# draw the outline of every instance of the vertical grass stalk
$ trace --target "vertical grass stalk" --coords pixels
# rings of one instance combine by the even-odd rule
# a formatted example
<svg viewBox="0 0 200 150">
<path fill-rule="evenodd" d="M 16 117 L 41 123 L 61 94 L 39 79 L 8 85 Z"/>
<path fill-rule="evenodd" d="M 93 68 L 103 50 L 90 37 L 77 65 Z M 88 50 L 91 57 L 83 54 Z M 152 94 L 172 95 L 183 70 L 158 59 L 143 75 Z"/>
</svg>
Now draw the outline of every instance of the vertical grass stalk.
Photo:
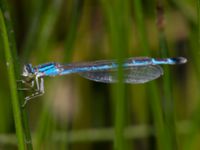
<svg viewBox="0 0 200 150">
<path fill-rule="evenodd" d="M 45 10 L 41 11 L 43 12 L 40 17 L 41 24 L 38 27 L 39 31 L 37 35 L 34 35 L 38 38 L 37 39 L 35 43 L 36 52 L 38 57 L 37 56 L 38 61 L 43 61 L 47 59 L 48 57 L 47 53 L 48 54 L 50 54 L 51 48 L 49 45 L 50 45 L 48 42 L 53 39 L 54 39 L 54 36 L 52 34 L 61 9 L 62 8 L 63 0 L 53 0 L 47 5 Z M 49 138 L 50 134 L 51 136 L 53 131 L 56 127 L 57 126 L 53 124 L 56 124 L 51 116 L 52 115 L 49 110 L 50 109 L 49 102 L 46 101 L 43 106 L 41 114 L 38 122 L 39 122 L 36 131 L 36 149 L 40 148 L 44 145 L 43 144 L 48 144 L 44 146 L 47 146 L 49 143 L 51 146 L 52 142 L 51 141 L 45 142 L 50 139 Z M 48 46 L 48 50 L 47 48 Z"/>
<path fill-rule="evenodd" d="M 70 24 L 68 29 L 68 33 L 66 37 L 65 44 L 65 51 L 66 51 L 64 59 L 65 62 L 69 62 L 71 59 L 73 55 L 73 49 L 76 38 L 76 34 L 78 30 L 78 25 L 80 21 L 82 11 L 83 7 L 82 9 L 84 2 L 84 0 L 74 0 L 73 2 L 73 6 L 72 6 L 73 8 L 70 16 L 71 16 Z"/>
<path fill-rule="evenodd" d="M 32 143 L 31 134 L 30 132 L 28 120 L 27 113 L 26 109 L 20 109 L 21 105 L 24 101 L 24 97 L 22 93 L 17 93 L 17 90 L 16 79 L 20 79 L 20 70 L 19 61 L 17 55 L 15 40 L 14 31 L 12 25 L 11 19 L 10 17 L 7 3 L 3 0 L 0 1 L 1 13 L 2 33 L 4 41 L 4 48 L 6 59 L 8 66 L 8 72 L 11 90 L 13 110 L 15 123 L 17 136 L 18 136 L 19 145 L 19 149 L 24 149 L 24 145 L 26 145 L 27 150 L 32 150 Z M 20 102 L 18 101 L 21 100 Z M 24 142 L 23 144 L 21 143 Z"/>
<path fill-rule="evenodd" d="M 1 31 L 3 38 L 4 49 L 6 61 L 8 71 L 8 75 L 10 88 L 11 97 L 13 110 L 15 125 L 16 132 L 18 141 L 18 145 L 20 150 L 25 150 L 24 138 L 23 131 L 22 121 L 21 114 L 20 105 L 17 91 L 16 78 L 14 67 L 14 62 L 12 54 L 10 47 L 10 45 L 13 43 L 9 43 L 7 31 L 5 23 L 4 18 L 5 17 L 8 17 L 7 14 L 4 13 L 5 16 L 4 17 L 3 16 L 2 10 L 0 8 L 0 25 Z"/>
<path fill-rule="evenodd" d="M 200 65 L 199 56 L 198 54 L 200 50 L 200 0 L 196 0 L 197 12 L 197 25 L 195 22 L 191 22 L 190 19 L 191 18 L 187 18 L 190 23 L 192 32 L 191 31 L 191 36 L 190 41 L 192 49 L 191 54 L 190 52 L 192 62 L 195 68 L 194 68 L 196 72 L 197 80 L 199 83 L 200 79 L 200 70 L 199 63 Z M 187 141 L 184 145 L 184 150 L 188 150 L 196 148 L 195 145 L 196 147 L 195 140 L 196 142 L 199 137 L 198 134 L 199 134 L 200 118 L 199 119 L 200 107 L 200 96 L 199 94 L 197 98 L 198 102 L 193 114 L 191 122 L 191 126 L 188 137 L 187 136 Z M 200 85 L 198 82 L 198 86 L 200 89 Z"/>
<path fill-rule="evenodd" d="M 84 0 L 73 0 L 72 5 L 72 11 L 70 17 L 70 22 L 68 30 L 68 34 L 66 35 L 65 44 L 65 51 L 64 62 L 70 62 L 72 60 L 73 56 L 73 50 L 76 39 L 76 35 L 78 30 L 80 20 L 83 7 L 84 3 Z M 69 131 L 71 127 L 71 120 L 69 123 L 67 119 L 62 126 L 63 127 L 65 131 L 63 135 L 63 139 L 65 139 L 61 144 L 61 149 L 65 150 L 69 149 L 69 140 L 68 142 L 69 135 Z"/>
<path fill-rule="evenodd" d="M 122 64 L 124 59 L 127 55 L 128 48 L 129 42 L 129 26 L 130 20 L 128 20 L 130 16 L 130 10 L 128 0 L 122 1 L 119 0 L 115 1 L 110 1 L 102 0 L 102 7 L 103 7 L 105 11 L 105 15 L 107 19 L 109 31 L 110 31 L 109 36 L 110 36 L 111 44 L 114 53 L 116 58 L 117 58 L 119 64 L 118 77 L 119 81 L 115 88 L 113 93 L 115 109 L 115 132 L 114 145 L 114 149 L 119 150 L 123 150 L 127 149 L 127 145 L 126 145 L 124 137 L 125 120 L 125 103 L 126 105 L 125 96 L 125 86 L 123 82 L 123 73 Z"/>
<path fill-rule="evenodd" d="M 150 82 L 152 83 L 148 84 L 147 90 L 151 101 L 149 102 L 150 104 L 153 115 L 154 122 L 156 130 L 157 140 L 157 146 L 160 150 L 162 149 L 169 150 L 168 145 L 169 143 L 166 141 L 165 136 L 166 138 L 164 127 L 163 113 L 161 107 L 160 99 L 158 91 L 159 91 L 155 83 L 156 82 Z M 142 47 L 143 52 L 145 56 L 149 56 L 150 54 L 150 49 L 147 37 L 143 13 L 142 10 L 141 0 L 134 0 L 134 5 L 136 22 L 138 30 L 140 44 Z"/>
<path fill-rule="evenodd" d="M 177 149 L 177 140 L 175 123 L 174 104 L 173 100 L 172 91 L 171 74 L 168 66 L 163 66 L 165 74 L 163 77 L 163 90 L 164 100 L 163 105 L 165 121 L 165 129 L 166 137 L 165 135 L 166 140 L 168 143 L 168 148 L 171 149 Z M 159 43 L 161 51 L 161 57 L 167 57 L 169 56 L 168 51 L 167 41 L 165 36 L 164 29 L 165 29 L 164 22 L 164 13 L 163 2 L 162 0 L 158 0 L 157 3 L 156 9 L 157 13 L 157 26 L 159 34 Z"/>
<path fill-rule="evenodd" d="M 30 22 L 30 23 L 27 34 L 26 33 L 25 41 L 22 47 L 23 50 L 21 58 L 22 58 L 22 63 L 27 62 L 28 60 L 29 57 L 30 59 L 31 52 L 35 47 L 35 39 L 36 39 L 38 35 L 38 31 L 40 26 L 41 20 L 41 16 L 40 16 L 43 9 L 43 5 L 44 1 L 36 0 L 34 12 L 34 14 Z"/>
</svg>

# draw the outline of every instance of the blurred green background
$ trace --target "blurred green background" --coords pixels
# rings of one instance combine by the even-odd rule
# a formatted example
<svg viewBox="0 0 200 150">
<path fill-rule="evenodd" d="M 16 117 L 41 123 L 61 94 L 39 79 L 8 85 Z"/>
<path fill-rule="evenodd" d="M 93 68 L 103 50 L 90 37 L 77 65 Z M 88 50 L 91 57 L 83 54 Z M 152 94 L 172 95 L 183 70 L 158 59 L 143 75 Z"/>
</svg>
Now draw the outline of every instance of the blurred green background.
<svg viewBox="0 0 200 150">
<path fill-rule="evenodd" d="M 200 146 L 200 75 L 200 18 L 200 9 L 199 0 L 160 0 L 154 1 L 140 0 L 16 0 L 0 0 L 0 103 L 0 149 L 39 149 L 100 150 L 104 149 L 127 150 L 157 150 L 198 150 Z M 77 75 L 71 75 L 52 78 L 45 78 L 45 94 L 30 101 L 24 109 L 20 107 L 24 100 L 24 96 L 31 92 L 18 91 L 16 80 L 20 80 L 20 75 L 24 64 L 29 63 L 36 65 L 48 62 L 58 62 L 63 63 L 87 61 L 106 59 L 117 59 L 120 63 L 125 58 L 138 56 L 161 57 L 172 57 L 183 56 L 188 59 L 188 63 L 183 65 L 169 66 L 164 66 L 164 75 L 158 79 L 145 84 L 134 85 L 121 83 L 109 84 L 98 83 L 86 80 Z M 119 68 L 119 74 L 124 74 Z"/>
</svg>

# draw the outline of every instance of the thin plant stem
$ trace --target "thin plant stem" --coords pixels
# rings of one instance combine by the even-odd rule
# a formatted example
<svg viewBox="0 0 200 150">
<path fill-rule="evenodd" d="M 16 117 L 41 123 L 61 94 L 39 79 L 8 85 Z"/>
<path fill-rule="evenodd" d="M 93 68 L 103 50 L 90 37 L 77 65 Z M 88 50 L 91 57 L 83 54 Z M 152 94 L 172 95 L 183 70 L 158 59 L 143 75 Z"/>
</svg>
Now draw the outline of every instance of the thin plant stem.
<svg viewBox="0 0 200 150">
<path fill-rule="evenodd" d="M 200 69 L 199 65 L 200 63 L 198 54 L 200 50 L 200 14 L 200 0 L 196 0 L 197 11 L 197 24 L 194 22 L 190 22 L 191 28 L 192 28 L 191 35 L 191 41 L 190 39 L 191 45 L 191 50 L 192 48 L 191 54 L 190 54 L 193 61 L 194 68 L 196 72 L 196 75 L 198 78 L 198 82 L 200 79 L 199 77 L 200 75 Z M 192 126 L 190 129 L 191 129 L 187 138 L 187 142 L 184 145 L 184 150 L 188 150 L 193 149 L 195 148 L 193 147 L 196 140 L 196 139 L 200 138 L 198 137 L 199 131 L 200 119 L 198 114 L 200 113 L 200 95 L 198 95 L 197 100 L 198 102 L 195 109 L 193 113 L 191 122 Z M 198 88 L 200 88 L 200 85 L 198 84 Z"/>
<path fill-rule="evenodd" d="M 18 145 L 20 150 L 25 150 L 24 138 L 23 131 L 22 121 L 21 114 L 20 105 L 17 91 L 16 78 L 14 67 L 14 61 L 13 59 L 11 50 L 9 45 L 10 45 L 8 38 L 6 26 L 5 24 L 3 15 L 1 9 L 0 11 L 0 23 L 3 39 L 4 48 L 6 61 L 8 72 L 9 81 L 11 97 L 12 102 L 13 112 L 15 123 L 15 127 L 18 141 Z M 9 16 L 4 16 L 7 17 Z M 4 15 L 6 15 L 5 13 Z"/>
<path fill-rule="evenodd" d="M 156 85 L 155 82 L 151 82 L 147 87 L 147 90 L 150 97 L 150 104 L 153 115 L 154 122 L 156 130 L 157 143 L 157 147 L 160 149 L 167 149 L 168 146 L 166 145 L 168 144 L 165 139 L 164 124 L 163 113 L 161 107 L 159 92 L 158 92 L 159 90 Z M 147 37 L 143 13 L 142 10 L 142 5 L 141 0 L 134 0 L 135 11 L 137 28 L 138 28 L 138 32 L 139 36 L 140 44 L 142 47 L 142 48 L 144 55 L 150 55 L 150 49 Z"/>
<path fill-rule="evenodd" d="M 19 148 L 23 150 L 25 145 L 28 150 L 32 150 L 32 142 L 28 119 L 26 109 L 22 109 L 21 105 L 24 101 L 24 97 L 22 93 L 17 94 L 17 90 L 16 79 L 20 79 L 20 70 L 19 61 L 17 55 L 15 40 L 14 31 L 12 25 L 7 3 L 5 1 L 1 0 L 0 2 L 2 21 L 2 27 L 4 32 L 3 36 L 5 49 L 5 53 L 6 59 L 8 66 L 7 65 L 8 70 L 10 85 L 11 89 L 12 101 L 14 117 L 15 120 L 16 132 L 18 136 L 19 144 Z M 3 17 L 2 13 L 3 14 L 5 15 Z"/>
<path fill-rule="evenodd" d="M 34 10 L 34 14 L 31 20 L 31 22 L 29 26 L 27 34 L 26 33 L 25 41 L 22 47 L 23 49 L 22 56 L 21 54 L 22 61 L 21 61 L 22 63 L 26 63 L 30 57 L 32 51 L 35 47 L 35 39 L 36 39 L 38 35 L 38 31 L 40 26 L 41 18 L 41 13 L 43 9 L 43 7 L 42 6 L 44 2 L 39 0 L 37 0 L 37 2 L 35 4 L 36 6 Z"/>
<path fill-rule="evenodd" d="M 172 94 L 172 90 L 171 75 L 168 65 L 163 67 L 165 74 L 163 78 L 163 92 L 164 104 L 163 111 L 164 109 L 165 125 L 165 131 L 166 135 L 165 137 L 167 144 L 168 149 L 177 149 L 177 140 L 175 126 L 175 120 L 174 103 Z M 164 30 L 165 30 L 164 19 L 164 10 L 163 2 L 162 0 L 158 0 L 157 3 L 156 7 L 157 15 L 157 25 L 159 37 L 159 43 L 161 51 L 160 50 L 161 56 L 162 57 L 168 57 L 169 55 L 168 49 L 167 42 Z"/>
<path fill-rule="evenodd" d="M 123 132 L 126 124 L 125 109 L 126 105 L 125 94 L 125 86 L 123 82 L 123 73 L 122 64 L 125 57 L 126 57 L 129 46 L 129 24 L 130 20 L 129 15 L 130 15 L 128 2 L 127 0 L 123 1 L 113 1 L 112 5 L 111 6 L 111 1 L 108 1 L 102 0 L 102 5 L 105 11 L 105 14 L 107 18 L 111 43 L 112 48 L 116 58 L 117 58 L 119 64 L 118 73 L 118 79 L 119 81 L 114 88 L 113 93 L 114 103 L 115 109 L 114 107 L 115 113 L 115 134 L 114 145 L 114 149 L 118 150 L 122 150 L 127 149 L 127 144 L 124 138 Z"/>
<path fill-rule="evenodd" d="M 73 8 L 70 17 L 71 15 L 70 19 L 71 18 L 69 27 L 67 37 L 66 35 L 65 44 L 65 51 L 66 51 L 64 59 L 65 62 L 69 62 L 72 59 L 73 53 L 74 44 L 76 39 L 76 36 L 78 29 L 82 11 L 83 7 L 82 9 L 84 2 L 84 0 L 74 0 L 72 6 L 73 4 Z"/>
</svg>

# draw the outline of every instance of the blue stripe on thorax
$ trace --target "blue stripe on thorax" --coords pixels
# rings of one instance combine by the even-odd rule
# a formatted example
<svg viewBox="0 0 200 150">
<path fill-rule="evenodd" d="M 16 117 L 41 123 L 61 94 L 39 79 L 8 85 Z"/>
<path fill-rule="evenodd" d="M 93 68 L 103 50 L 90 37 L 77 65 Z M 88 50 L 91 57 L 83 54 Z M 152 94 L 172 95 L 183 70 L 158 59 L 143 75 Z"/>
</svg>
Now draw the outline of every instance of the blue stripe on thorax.
<svg viewBox="0 0 200 150">
<path fill-rule="evenodd" d="M 45 72 L 45 71 L 50 69 L 53 68 L 51 69 L 55 68 L 55 63 L 49 63 L 45 64 L 37 66 L 38 71 L 41 72 Z"/>
<path fill-rule="evenodd" d="M 48 64 L 43 64 L 36 67 L 35 67 L 38 71 L 40 73 L 44 74 L 44 76 L 53 76 L 58 75 L 59 72 L 56 66 L 56 63 L 46 63 Z"/>
</svg>

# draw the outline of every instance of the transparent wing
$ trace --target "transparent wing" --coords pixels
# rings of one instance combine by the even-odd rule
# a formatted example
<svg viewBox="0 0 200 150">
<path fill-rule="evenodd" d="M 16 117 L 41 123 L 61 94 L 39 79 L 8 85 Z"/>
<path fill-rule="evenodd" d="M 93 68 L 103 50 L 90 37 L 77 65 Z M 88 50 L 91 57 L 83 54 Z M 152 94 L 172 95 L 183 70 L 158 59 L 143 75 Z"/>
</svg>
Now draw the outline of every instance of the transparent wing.
<svg viewBox="0 0 200 150">
<path fill-rule="evenodd" d="M 136 83 L 134 84 L 140 83 L 144 83 L 153 80 L 157 78 L 163 74 L 163 70 L 160 66 L 156 65 L 150 65 L 148 66 L 136 66 L 124 69 L 124 82 L 127 83 Z M 109 70 L 95 71 L 85 72 L 79 73 L 81 76 L 90 80 L 97 81 L 95 82 L 112 83 L 117 82 L 117 71 L 116 69 L 114 70 Z"/>
</svg>

